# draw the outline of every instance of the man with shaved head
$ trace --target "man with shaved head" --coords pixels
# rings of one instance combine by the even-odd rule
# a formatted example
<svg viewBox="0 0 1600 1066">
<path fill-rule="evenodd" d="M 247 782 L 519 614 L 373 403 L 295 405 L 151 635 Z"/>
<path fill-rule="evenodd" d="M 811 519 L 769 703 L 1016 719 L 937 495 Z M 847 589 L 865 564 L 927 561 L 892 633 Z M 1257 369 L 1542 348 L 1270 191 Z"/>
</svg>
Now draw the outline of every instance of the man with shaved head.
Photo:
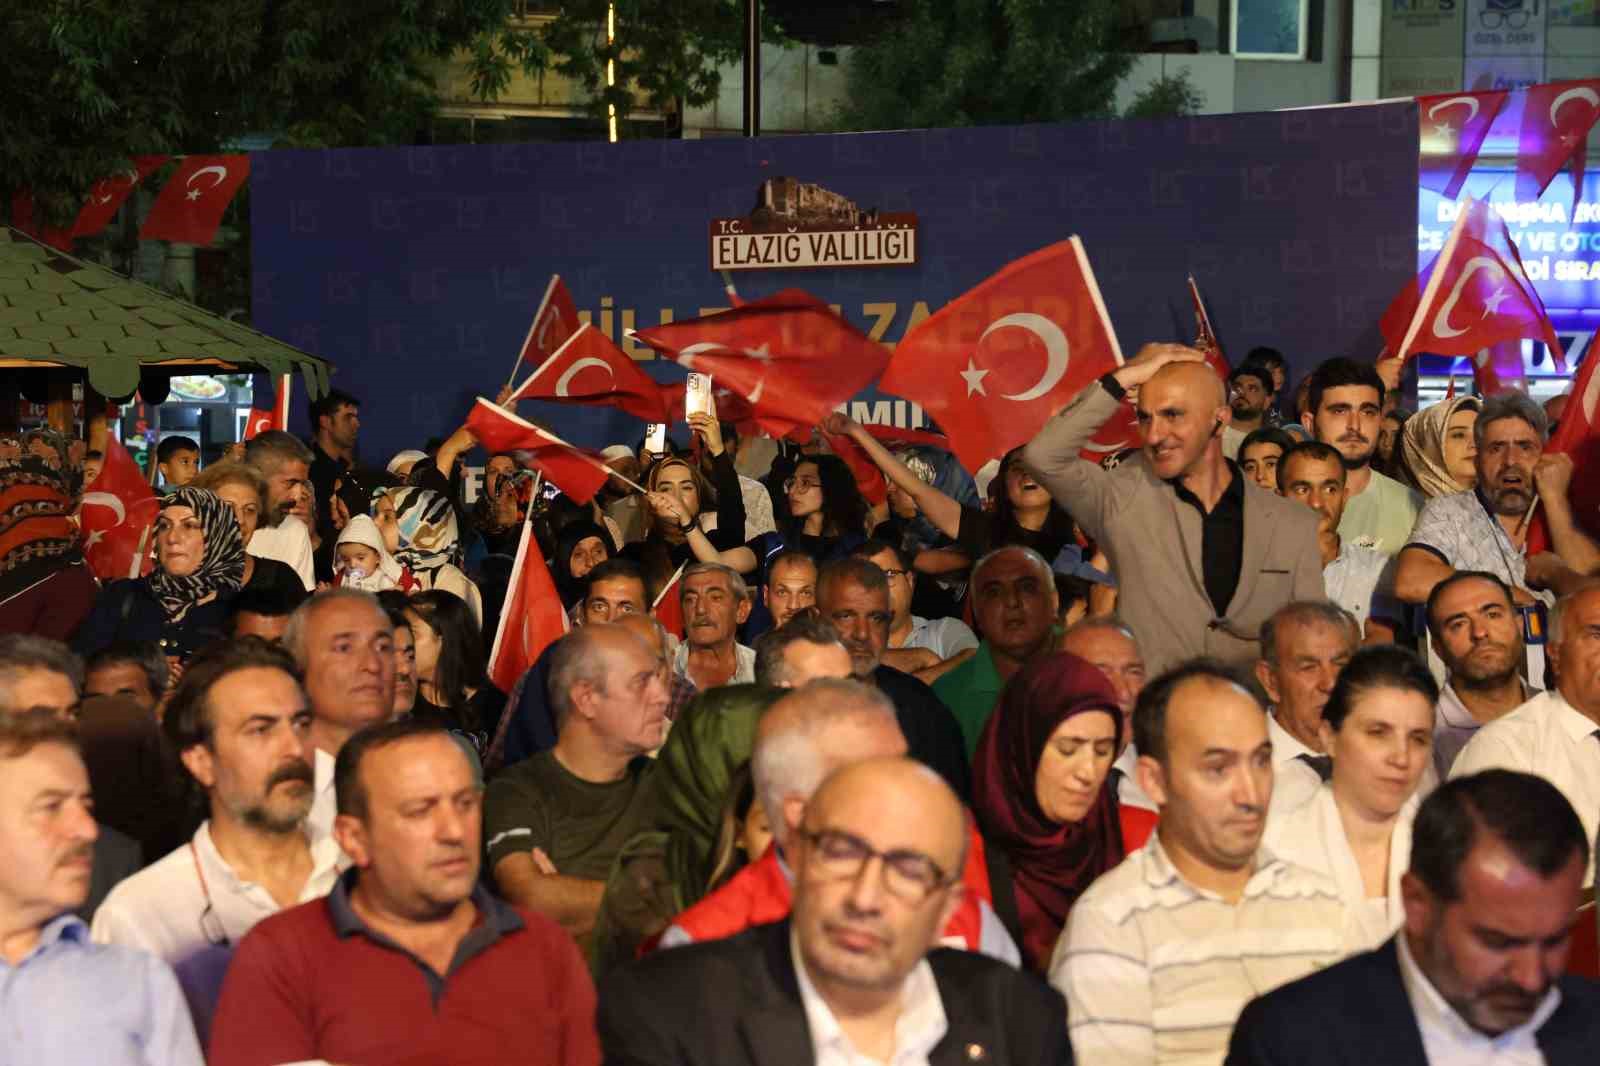
<svg viewBox="0 0 1600 1066">
<path fill-rule="evenodd" d="M 1133 359 L 1085 389 L 1024 448 L 1023 461 L 1106 554 L 1119 583 L 1118 613 L 1139 633 L 1148 668 L 1155 673 L 1199 654 L 1241 666 L 1250 662 L 1262 622 L 1284 602 L 1324 596 L 1315 514 L 1254 485 L 1223 452 L 1222 435 L 1232 416 L 1222 381 L 1195 349 L 1175 344 L 1148 344 Z M 1108 471 L 1081 457 L 1081 450 L 1130 396 L 1136 402 L 1142 453 Z"/>
<path fill-rule="evenodd" d="M 756 927 L 729 939 L 663 952 L 612 974 L 601 997 L 597 1024 L 606 1061 L 669 1066 L 793 1063 L 1067 1064 L 1072 1061 L 1062 1000 L 1035 978 L 978 954 L 939 948 L 941 933 L 962 905 L 969 822 L 960 802 L 935 772 L 905 757 L 877 757 L 855 762 L 824 779 L 790 832 L 787 854 L 794 873 L 792 918 Z"/>
</svg>

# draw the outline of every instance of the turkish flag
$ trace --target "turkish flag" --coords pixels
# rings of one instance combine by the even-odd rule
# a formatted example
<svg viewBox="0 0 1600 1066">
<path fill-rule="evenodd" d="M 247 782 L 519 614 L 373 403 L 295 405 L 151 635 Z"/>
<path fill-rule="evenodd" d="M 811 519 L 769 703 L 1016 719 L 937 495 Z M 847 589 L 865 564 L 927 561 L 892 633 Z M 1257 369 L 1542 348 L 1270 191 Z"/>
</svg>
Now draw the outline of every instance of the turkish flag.
<svg viewBox="0 0 1600 1066">
<path fill-rule="evenodd" d="M 1573 161 L 1575 190 L 1580 187 L 1586 143 L 1590 131 L 1600 117 L 1600 79 L 1531 86 L 1525 90 L 1516 157 L 1516 193 L 1519 200 L 1536 200 L 1568 160 Z"/>
<path fill-rule="evenodd" d="M 148 554 L 151 528 L 160 509 L 160 503 L 143 473 L 113 433 L 107 438 L 101 470 L 96 479 L 85 487 L 79 511 L 79 525 L 84 536 L 83 553 L 91 568 L 102 581 L 141 576 L 150 570 Z"/>
<path fill-rule="evenodd" d="M 1188 278 L 1188 286 L 1194 307 L 1197 333 L 1195 347 L 1205 354 L 1208 364 L 1226 381 L 1230 372 L 1230 368 L 1213 328 L 1202 297 L 1194 278 L 1191 274 Z"/>
<path fill-rule="evenodd" d="M 525 362 L 540 367 L 577 332 L 581 324 L 573 297 L 558 274 L 551 277 L 514 366 L 510 380 L 514 380 L 518 368 Z"/>
<path fill-rule="evenodd" d="M 660 386 L 600 330 L 585 322 L 545 360 L 508 400 L 533 399 L 553 402 L 616 407 L 647 422 L 667 422 L 669 417 L 668 407 Z"/>
<path fill-rule="evenodd" d="M 531 521 L 524 521 L 503 607 L 489 658 L 488 673 L 494 684 L 504 692 L 509 692 L 515 683 L 537 660 L 546 649 L 569 631 L 569 619 L 537 541 L 531 534 Z"/>
<path fill-rule="evenodd" d="M 292 375 L 286 374 L 280 376 L 276 386 L 274 407 L 270 410 L 252 409 L 244 431 L 243 440 L 248 441 L 263 432 L 274 430 L 287 431 L 288 427 L 290 396 L 292 389 Z"/>
<path fill-rule="evenodd" d="M 1424 96 L 1418 98 L 1421 152 L 1419 171 L 1419 184 L 1453 200 L 1458 195 L 1492 125 L 1510 97 L 1507 91 L 1495 91 Z"/>
<path fill-rule="evenodd" d="M 1560 362 L 1561 347 L 1540 299 L 1529 280 L 1504 222 L 1486 203 L 1469 198 L 1462 203 L 1461 212 L 1438 258 L 1391 304 L 1380 324 L 1388 349 L 1404 360 L 1422 351 L 1442 355 L 1470 355 L 1503 341 L 1524 338 L 1542 339 Z M 1410 295 L 1420 288 L 1420 298 Z"/>
<path fill-rule="evenodd" d="M 96 182 L 92 187 L 71 229 L 71 236 L 75 238 L 92 236 L 104 230 L 135 188 L 147 177 L 167 162 L 170 157 L 163 155 L 135 157 L 128 169 Z"/>
<path fill-rule="evenodd" d="M 1573 478 L 1568 491 L 1568 497 L 1575 519 L 1592 536 L 1600 532 L 1600 374 L 1596 373 L 1600 358 L 1600 330 L 1596 330 L 1576 371 L 1570 396 L 1557 428 L 1544 448 L 1546 454 L 1564 453 L 1571 456 L 1574 466 Z M 1542 511 L 1535 513 L 1527 535 L 1526 551 L 1529 556 L 1551 548 L 1551 541 Z"/>
<path fill-rule="evenodd" d="M 954 453 L 970 471 L 1034 437 L 1056 410 L 1099 376 L 1120 366 L 1122 357 L 1081 242 L 1075 236 L 1013 262 L 915 327 L 899 343 L 879 387 L 921 404 L 948 434 Z"/>
<path fill-rule="evenodd" d="M 13 196 L 11 219 L 13 227 L 33 239 L 63 252 L 72 252 L 72 230 L 46 225 L 36 220 L 36 205 L 31 189 L 20 189 Z"/>
<path fill-rule="evenodd" d="M 1528 387 L 1523 361 L 1520 339 L 1500 342 L 1480 351 L 1473 356 L 1474 380 L 1476 391 L 1481 396 L 1487 397 L 1509 390 L 1526 392 Z"/>
<path fill-rule="evenodd" d="M 184 158 L 162 188 L 140 232 L 141 239 L 153 240 L 157 239 L 201 245 L 209 244 L 214 237 L 226 209 L 249 175 L 249 156 L 244 154 L 188 156 Z"/>
<path fill-rule="evenodd" d="M 482 446 L 491 453 L 512 453 L 521 462 L 540 471 L 547 480 L 556 485 L 570 498 L 581 503 L 589 503 L 611 474 L 602 460 L 579 449 L 508 410 L 480 397 L 468 417 L 467 425 Z"/>
<path fill-rule="evenodd" d="M 754 422 L 773 436 L 809 439 L 812 428 L 837 407 L 876 381 L 888 360 L 888 350 L 859 332 L 821 300 L 798 289 L 789 289 L 717 314 L 657 326 L 635 333 L 638 339 L 694 371 L 710 374 L 715 382 L 750 401 Z"/>
<path fill-rule="evenodd" d="M 679 592 L 681 578 L 687 563 L 681 565 L 654 600 L 651 610 L 653 616 L 667 632 L 680 639 L 685 636 L 685 624 Z"/>
</svg>

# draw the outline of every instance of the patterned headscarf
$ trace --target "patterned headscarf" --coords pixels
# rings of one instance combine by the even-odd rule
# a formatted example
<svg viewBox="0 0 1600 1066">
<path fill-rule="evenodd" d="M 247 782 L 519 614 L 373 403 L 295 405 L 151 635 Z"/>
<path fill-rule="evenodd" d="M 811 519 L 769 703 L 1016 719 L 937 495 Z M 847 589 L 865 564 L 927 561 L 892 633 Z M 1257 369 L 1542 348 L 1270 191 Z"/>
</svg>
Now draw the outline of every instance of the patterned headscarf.
<svg viewBox="0 0 1600 1066">
<path fill-rule="evenodd" d="M 1459 396 L 1444 400 L 1424 409 L 1406 420 L 1399 445 L 1405 469 L 1418 490 L 1428 499 L 1461 492 L 1474 487 L 1459 482 L 1449 473 L 1444 457 L 1444 441 L 1450 420 L 1461 410 L 1480 410 L 1480 401 L 1474 396 Z"/>
<path fill-rule="evenodd" d="M 393 555 L 428 587 L 432 587 L 436 574 L 443 566 L 457 564 L 460 550 L 458 525 L 455 510 L 448 499 L 437 491 L 413 486 L 385 490 L 394 504 L 399 534 L 399 548 Z"/>
<path fill-rule="evenodd" d="M 54 430 L 42 429 L 18 433 L 0 433 L 0 600 L 4 600 L 80 558 L 77 527 L 70 517 L 80 490 L 81 469 L 70 440 Z"/>
<path fill-rule="evenodd" d="M 204 547 L 200 565 L 192 574 L 181 576 L 170 575 L 161 564 L 153 570 L 148 579 L 150 589 L 160 603 L 169 621 L 174 623 L 182 621 L 189 609 L 213 593 L 221 595 L 237 591 L 243 583 L 245 556 L 241 534 L 232 507 L 212 492 L 186 486 L 176 490 L 162 500 L 163 509 L 176 506 L 190 508 L 201 522 L 204 539 Z"/>
</svg>

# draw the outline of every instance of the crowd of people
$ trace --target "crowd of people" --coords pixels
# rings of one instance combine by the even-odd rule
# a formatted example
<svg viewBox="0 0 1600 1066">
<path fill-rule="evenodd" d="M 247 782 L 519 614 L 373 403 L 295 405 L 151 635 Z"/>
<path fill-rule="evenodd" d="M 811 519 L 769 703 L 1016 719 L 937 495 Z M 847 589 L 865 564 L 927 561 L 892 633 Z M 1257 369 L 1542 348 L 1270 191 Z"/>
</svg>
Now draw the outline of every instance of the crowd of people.
<svg viewBox="0 0 1600 1066">
<path fill-rule="evenodd" d="M 312 405 L 313 441 L 269 431 L 201 467 L 198 446 L 168 439 L 156 455 L 163 486 L 148 575 L 99 583 L 87 570 L 73 516 L 100 445 L 43 429 L 0 434 L 0 927 L 2 1062 L 251 1066 L 294 1064 L 1106 1063 L 1578 1063 L 1600 1037 L 1591 851 L 1600 822 L 1600 550 L 1568 503 L 1572 460 L 1542 451 L 1564 397 L 1542 407 L 1522 393 L 1453 397 L 1412 415 L 1398 407 L 1398 366 L 1330 358 L 1294 387 L 1283 355 L 1257 348 L 1223 381 L 1197 348 L 1158 342 L 1083 390 L 1033 440 L 973 472 L 933 445 L 891 446 L 838 413 L 809 442 L 773 441 L 696 413 L 685 447 L 619 443 L 601 453 L 613 475 L 592 503 L 565 498 L 509 454 L 486 455 L 481 492 L 468 502 L 463 462 L 479 444 L 469 427 L 372 467 L 360 456 L 361 401 L 337 389 Z M 504 692 L 488 663 L 524 526 L 530 526 L 571 626 Z M 1096 462 L 1084 446 L 1127 403 L 1136 407 L 1141 446 Z M 1550 547 L 1529 553 L 1529 515 L 1537 505 Z"/>
</svg>

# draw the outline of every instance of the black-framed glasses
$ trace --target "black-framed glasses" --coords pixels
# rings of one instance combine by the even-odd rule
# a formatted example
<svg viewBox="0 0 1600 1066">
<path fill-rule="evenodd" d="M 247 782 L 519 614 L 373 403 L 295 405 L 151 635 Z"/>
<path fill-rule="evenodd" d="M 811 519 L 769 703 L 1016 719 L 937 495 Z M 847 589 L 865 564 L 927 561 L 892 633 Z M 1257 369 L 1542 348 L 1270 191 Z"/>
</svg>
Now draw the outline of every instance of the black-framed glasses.
<svg viewBox="0 0 1600 1066">
<path fill-rule="evenodd" d="M 803 477 L 790 477 L 785 480 L 783 488 L 786 493 L 794 491 L 795 489 L 806 490 L 821 488 L 821 481 L 815 478 Z"/>
<path fill-rule="evenodd" d="M 856 879 L 872 859 L 883 860 L 880 874 L 885 891 L 904 902 L 920 905 L 934 892 L 956 882 L 940 866 L 925 854 L 910 850 L 879 851 L 857 836 L 841 830 L 825 828 L 818 830 L 801 830 L 800 835 L 813 848 L 812 859 L 824 875 L 831 879 Z"/>
</svg>

